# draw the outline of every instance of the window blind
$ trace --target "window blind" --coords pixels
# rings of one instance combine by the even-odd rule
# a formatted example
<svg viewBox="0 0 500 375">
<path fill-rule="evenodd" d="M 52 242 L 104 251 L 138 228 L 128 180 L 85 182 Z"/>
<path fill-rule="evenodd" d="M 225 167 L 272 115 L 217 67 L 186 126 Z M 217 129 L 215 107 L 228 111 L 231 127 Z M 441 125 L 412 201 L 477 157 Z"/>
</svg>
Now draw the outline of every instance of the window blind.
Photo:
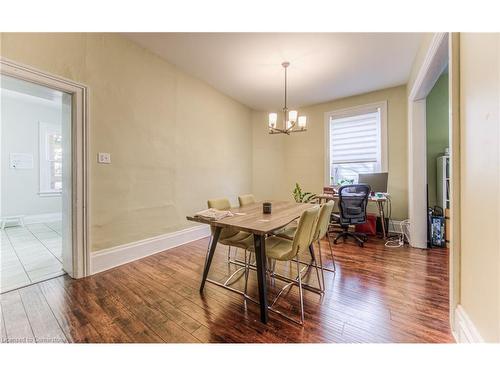
<svg viewBox="0 0 500 375">
<path fill-rule="evenodd" d="M 371 162 L 380 163 L 380 113 L 378 111 L 365 114 L 339 118 L 332 118 L 330 122 L 330 158 L 331 164 L 362 163 Z"/>
</svg>

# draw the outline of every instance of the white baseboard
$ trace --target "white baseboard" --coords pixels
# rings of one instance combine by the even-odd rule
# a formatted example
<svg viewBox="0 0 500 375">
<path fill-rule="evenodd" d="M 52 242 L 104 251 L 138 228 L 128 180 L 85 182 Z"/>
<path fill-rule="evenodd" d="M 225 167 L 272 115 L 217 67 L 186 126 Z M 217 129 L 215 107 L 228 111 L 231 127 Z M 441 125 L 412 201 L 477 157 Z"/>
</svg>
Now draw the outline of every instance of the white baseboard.
<svg viewBox="0 0 500 375">
<path fill-rule="evenodd" d="M 34 224 L 50 222 L 58 221 L 62 221 L 62 213 L 60 212 L 58 213 L 41 214 L 37 215 L 28 215 L 24 216 L 24 223 L 27 224 Z"/>
<path fill-rule="evenodd" d="M 455 325 L 454 334 L 455 338 L 458 343 L 484 343 L 483 339 L 475 326 L 462 306 L 459 304 L 455 310 Z"/>
<path fill-rule="evenodd" d="M 95 274 L 154 254 L 166 250 L 197 240 L 206 237 L 210 235 L 210 227 L 207 225 L 200 225 L 170 233 L 130 243 L 91 253 L 90 266 L 90 273 Z"/>
</svg>

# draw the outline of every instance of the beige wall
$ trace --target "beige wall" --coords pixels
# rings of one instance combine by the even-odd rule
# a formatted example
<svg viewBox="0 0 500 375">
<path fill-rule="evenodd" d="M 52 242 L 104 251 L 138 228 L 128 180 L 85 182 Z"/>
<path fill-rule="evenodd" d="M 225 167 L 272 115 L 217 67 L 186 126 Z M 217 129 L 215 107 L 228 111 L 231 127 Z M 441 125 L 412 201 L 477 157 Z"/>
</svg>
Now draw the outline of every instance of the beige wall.
<svg viewBox="0 0 500 375">
<path fill-rule="evenodd" d="M 254 112 L 252 117 L 254 153 L 254 161 L 253 166 L 254 172 L 253 189 L 260 198 L 291 199 L 291 193 L 296 181 L 308 191 L 321 192 L 325 182 L 325 113 L 340 109 L 387 100 L 388 106 L 388 159 L 389 179 L 388 188 L 393 201 L 392 219 L 406 219 L 408 214 L 407 201 L 407 122 L 406 85 L 391 88 L 307 107 L 300 109 L 300 113 L 308 116 L 308 131 L 301 133 L 296 133 L 290 136 L 280 135 L 268 135 L 267 130 L 267 113 L 259 112 Z M 272 189 L 272 196 L 266 194 L 270 185 Z"/>
<path fill-rule="evenodd" d="M 500 34 L 461 34 L 460 38 L 461 140 L 461 284 L 460 303 L 485 341 L 500 341 L 500 159 Z"/>
<path fill-rule="evenodd" d="M 286 176 L 286 161 L 285 137 L 282 135 L 270 135 L 267 128 L 268 120 L 268 113 L 252 111 L 252 128 L 253 136 L 252 140 L 253 150 L 253 168 L 252 191 L 255 196 L 258 200 L 272 199 L 279 200 L 288 200 L 290 197 L 289 190 L 285 182 Z"/>
<path fill-rule="evenodd" d="M 251 191 L 252 169 L 252 144 L 251 111 L 246 107 L 223 95 L 204 83 L 183 73 L 164 60 L 122 37 L 110 34 L 15 34 L 3 33 L 1 37 L 1 56 L 87 85 L 90 90 L 90 157 L 91 199 L 90 215 L 92 251 L 98 250 L 166 233 L 190 226 L 184 216 L 205 207 L 207 197 L 228 196 L 234 201 L 238 193 Z M 111 152 L 112 165 L 103 165 L 95 163 L 97 152 Z"/>
</svg>

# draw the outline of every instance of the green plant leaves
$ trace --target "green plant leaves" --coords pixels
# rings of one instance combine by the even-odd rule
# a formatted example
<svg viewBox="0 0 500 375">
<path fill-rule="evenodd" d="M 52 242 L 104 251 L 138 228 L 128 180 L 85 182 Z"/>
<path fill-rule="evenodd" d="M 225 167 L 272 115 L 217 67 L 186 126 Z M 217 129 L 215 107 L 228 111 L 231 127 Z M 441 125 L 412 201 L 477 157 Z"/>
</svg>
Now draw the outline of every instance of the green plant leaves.
<svg viewBox="0 0 500 375">
<path fill-rule="evenodd" d="M 302 192 L 302 190 L 299 184 L 297 183 L 296 182 L 292 195 L 294 199 L 297 203 L 308 203 L 312 201 L 312 200 L 316 198 L 316 194 L 314 194 L 310 192 Z"/>
</svg>

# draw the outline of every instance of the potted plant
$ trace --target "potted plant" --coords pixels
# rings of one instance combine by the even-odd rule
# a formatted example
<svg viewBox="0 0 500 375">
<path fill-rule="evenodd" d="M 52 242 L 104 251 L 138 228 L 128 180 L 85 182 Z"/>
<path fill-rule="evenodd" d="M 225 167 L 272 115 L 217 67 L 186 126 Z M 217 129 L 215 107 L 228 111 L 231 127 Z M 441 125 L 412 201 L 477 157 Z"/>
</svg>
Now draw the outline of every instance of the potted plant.
<svg viewBox="0 0 500 375">
<path fill-rule="evenodd" d="M 296 183 L 292 195 L 294 199 L 297 203 L 308 203 L 315 199 L 317 195 L 310 192 L 303 192 L 302 189 L 298 183 Z"/>
</svg>

